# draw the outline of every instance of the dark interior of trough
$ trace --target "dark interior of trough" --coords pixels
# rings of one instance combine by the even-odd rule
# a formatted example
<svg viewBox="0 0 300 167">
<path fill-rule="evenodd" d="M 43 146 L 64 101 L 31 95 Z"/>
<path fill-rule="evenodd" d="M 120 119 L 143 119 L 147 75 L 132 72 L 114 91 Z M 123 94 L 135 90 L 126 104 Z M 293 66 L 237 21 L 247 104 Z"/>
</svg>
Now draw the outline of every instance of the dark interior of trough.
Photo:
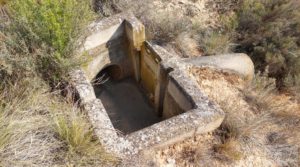
<svg viewBox="0 0 300 167">
<path fill-rule="evenodd" d="M 155 111 L 153 105 L 150 101 L 146 94 L 144 89 L 141 86 L 134 78 L 130 77 L 119 79 L 120 72 L 117 65 L 113 65 L 105 68 L 98 74 L 96 78 L 98 81 L 94 83 L 94 88 L 96 95 L 102 102 L 113 124 L 114 128 L 125 134 L 127 134 L 144 128 L 158 122 L 162 120 Z"/>
</svg>

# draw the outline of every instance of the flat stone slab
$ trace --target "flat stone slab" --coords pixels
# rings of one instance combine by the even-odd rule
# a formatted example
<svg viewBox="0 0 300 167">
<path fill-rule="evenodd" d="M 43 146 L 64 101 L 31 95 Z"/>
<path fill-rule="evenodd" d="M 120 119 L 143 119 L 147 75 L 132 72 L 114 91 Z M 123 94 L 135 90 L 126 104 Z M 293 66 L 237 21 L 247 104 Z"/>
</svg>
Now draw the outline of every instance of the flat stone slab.
<svg viewBox="0 0 300 167">
<path fill-rule="evenodd" d="M 235 53 L 233 54 L 214 55 L 212 56 L 204 56 L 192 58 L 185 60 L 185 62 L 201 67 L 210 67 L 215 68 L 221 70 L 232 72 L 241 76 L 250 81 L 254 78 L 254 65 L 252 61 L 248 55 L 241 53 Z"/>
</svg>

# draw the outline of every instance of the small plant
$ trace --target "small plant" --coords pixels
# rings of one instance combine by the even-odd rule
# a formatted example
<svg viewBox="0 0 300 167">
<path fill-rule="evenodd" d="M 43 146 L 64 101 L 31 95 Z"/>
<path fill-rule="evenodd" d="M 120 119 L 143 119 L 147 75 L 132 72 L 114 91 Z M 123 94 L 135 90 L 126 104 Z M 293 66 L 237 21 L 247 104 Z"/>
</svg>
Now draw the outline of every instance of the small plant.
<svg viewBox="0 0 300 167">
<path fill-rule="evenodd" d="M 199 36 L 199 43 L 200 47 L 206 55 L 222 54 L 231 52 L 230 51 L 230 37 L 228 34 L 224 34 L 215 32 L 213 32 L 209 34 L 204 34 Z"/>
<path fill-rule="evenodd" d="M 296 100 L 297 98 L 299 102 L 300 100 L 300 74 L 298 74 L 294 76 L 289 75 L 285 78 L 284 82 L 285 82 L 284 84 L 289 88 L 288 91 L 291 94 L 296 97 Z"/>
<path fill-rule="evenodd" d="M 153 14 L 149 14 L 149 16 L 145 18 L 141 18 L 143 22 L 147 28 L 147 38 L 151 39 L 158 42 L 159 43 L 164 44 L 168 42 L 174 41 L 177 36 L 181 33 L 189 29 L 190 28 L 190 24 L 189 19 L 188 19 L 184 17 L 179 17 L 179 19 L 175 13 L 160 12 L 159 14 L 157 13 Z"/>
<path fill-rule="evenodd" d="M 229 16 L 225 15 L 221 15 L 220 17 L 220 21 L 222 25 L 223 31 L 224 31 L 229 34 L 234 35 L 235 32 L 237 27 L 238 27 L 239 23 L 238 22 L 238 18 L 236 14 L 234 13 L 230 14 Z"/>
<path fill-rule="evenodd" d="M 98 140 L 94 137 L 92 129 L 83 115 L 79 114 L 71 115 L 75 112 L 80 112 L 72 105 L 60 97 L 60 91 L 50 93 L 49 88 L 43 80 L 37 77 L 35 78 L 30 77 L 20 80 L 15 80 L 11 82 L 0 83 L 0 162 L 1 166 L 24 166 L 28 165 L 39 166 L 59 166 L 69 164 L 84 166 L 101 166 L 104 164 L 114 164 L 118 162 L 114 156 L 106 152 Z M 53 120 L 53 115 L 57 116 Z"/>
<path fill-rule="evenodd" d="M 70 152 L 87 153 L 92 150 L 93 152 L 94 150 L 96 145 L 100 144 L 96 142 L 97 141 L 93 142 L 93 131 L 81 116 L 75 116 L 70 120 L 69 120 L 64 116 L 60 115 L 55 117 L 55 128 L 59 135 L 62 140 L 65 141 L 68 146 Z"/>
<path fill-rule="evenodd" d="M 101 160 L 105 162 L 117 162 L 117 159 L 113 156 L 107 153 L 101 145 L 99 141 L 95 138 L 93 134 L 93 130 L 87 122 L 83 115 L 79 114 L 76 114 L 72 116 L 68 116 L 58 115 L 54 117 L 55 127 L 56 131 L 61 139 L 66 144 L 68 149 L 68 154 L 67 156 L 73 164 L 76 162 L 76 156 L 79 160 L 77 163 L 81 160 L 85 163 L 87 161 L 83 159 L 88 159 L 92 161 L 97 161 Z"/>
<path fill-rule="evenodd" d="M 280 96 L 276 87 L 276 80 L 273 78 L 269 78 L 268 76 L 268 72 L 263 72 L 265 73 L 260 73 L 256 74 L 254 81 L 243 90 L 243 92 L 247 102 L 252 105 L 254 110 L 255 109 L 261 113 L 271 113 L 275 115 L 281 116 L 288 115 L 292 113 L 297 110 L 297 105 L 292 102 L 289 97 L 285 96 Z M 297 114 L 297 112 L 294 113 Z"/>
<path fill-rule="evenodd" d="M 253 106 L 256 106 L 259 111 L 264 110 L 265 110 L 265 101 L 269 98 L 275 93 L 277 93 L 276 82 L 277 81 L 273 78 L 270 78 L 268 75 L 268 71 L 267 69 L 264 73 L 258 72 L 255 76 L 254 80 L 248 85 L 246 87 L 243 91 L 244 97 L 245 95 L 245 100 Z"/>
<path fill-rule="evenodd" d="M 226 139 L 224 142 L 224 143 L 217 145 L 214 146 L 214 150 L 217 155 L 217 157 L 223 160 L 232 161 L 237 161 L 242 159 L 243 155 L 243 153 L 239 150 L 240 146 L 240 142 L 236 140 L 238 139 L 230 138 L 232 139 Z"/>
<path fill-rule="evenodd" d="M 295 153 L 293 149 L 298 147 L 300 142 L 299 138 L 300 112 L 298 104 L 293 101 L 288 96 L 280 95 L 276 87 L 275 78 L 268 78 L 268 71 L 263 72 L 256 75 L 254 80 L 251 84 L 241 87 L 236 82 L 232 83 L 229 78 L 234 78 L 234 75 L 223 74 L 219 72 L 206 69 L 196 68 L 191 70 L 197 81 L 200 87 L 208 96 L 212 100 L 218 104 L 226 114 L 224 119 L 220 127 L 215 133 L 220 142 L 213 145 L 214 156 L 221 162 L 234 162 L 246 159 L 250 155 L 259 152 L 259 155 L 264 155 L 265 152 L 269 152 L 273 153 L 284 152 L 283 154 L 287 154 L 280 147 L 281 144 L 287 145 L 292 148 L 288 150 L 288 154 Z M 266 139 L 271 133 L 275 133 L 279 136 L 275 138 L 276 142 L 282 142 L 279 144 L 266 144 Z M 276 162 L 283 163 L 290 161 L 294 164 L 297 163 L 297 158 L 291 157 L 288 161 L 286 157 L 281 157 L 281 160 L 275 159 Z M 219 95 L 220 90 L 222 90 L 222 96 Z"/>
</svg>

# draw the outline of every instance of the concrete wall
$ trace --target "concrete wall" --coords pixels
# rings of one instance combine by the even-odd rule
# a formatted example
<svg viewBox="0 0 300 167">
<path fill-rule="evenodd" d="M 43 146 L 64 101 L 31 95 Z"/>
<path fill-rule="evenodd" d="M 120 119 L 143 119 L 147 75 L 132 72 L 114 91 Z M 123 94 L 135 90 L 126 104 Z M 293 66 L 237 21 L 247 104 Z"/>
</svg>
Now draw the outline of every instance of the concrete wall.
<svg viewBox="0 0 300 167">
<path fill-rule="evenodd" d="M 153 101 L 155 108 L 159 115 L 166 119 L 183 113 L 193 108 L 193 104 L 192 100 L 188 98 L 188 94 L 184 91 L 180 84 L 178 84 L 176 80 L 170 75 L 172 70 L 167 70 L 169 69 L 164 68 L 163 64 L 162 59 L 149 42 L 145 42 L 142 48 L 141 55 L 141 82 L 142 86 L 146 89 L 150 96 Z"/>
<path fill-rule="evenodd" d="M 86 60 L 82 68 L 86 73 L 89 80 L 91 81 L 101 70 L 110 65 L 118 65 L 121 69 L 122 73 L 121 78 L 132 76 L 139 82 L 141 77 L 141 51 L 143 44 L 145 41 L 145 30 L 144 25 L 140 22 L 132 15 L 123 13 L 114 17 L 115 18 L 101 20 L 100 22 L 96 21 L 89 27 L 90 31 L 90 35 L 87 37 L 83 47 L 81 50 Z"/>
<path fill-rule="evenodd" d="M 145 44 L 143 44 L 141 51 L 141 57 L 140 76 L 140 82 L 142 86 L 146 91 L 148 93 L 148 97 L 149 97 L 153 104 L 155 104 L 155 97 L 159 92 L 156 91 L 157 87 L 159 83 L 160 70 L 159 65 L 160 61 L 159 57 L 157 57 L 149 50 L 147 45 Z"/>
<path fill-rule="evenodd" d="M 101 70 L 111 65 L 117 65 L 120 67 L 121 71 L 120 79 L 134 75 L 134 71 L 132 63 L 133 63 L 130 58 L 129 53 L 130 44 L 128 40 L 125 28 L 126 21 L 117 17 L 113 19 L 109 19 L 101 21 L 101 24 L 96 22 L 89 27 L 90 31 L 90 35 L 87 37 L 82 49 L 83 56 L 85 61 L 82 68 L 86 74 L 89 81 L 93 80 Z"/>
<path fill-rule="evenodd" d="M 125 22 L 125 29 L 128 46 L 128 53 L 130 60 L 132 64 L 133 72 L 133 74 L 135 78 L 139 83 L 140 80 L 140 76 L 141 76 L 140 72 L 141 64 L 141 56 L 140 52 L 143 44 L 145 41 L 145 28 L 143 24 L 133 16 L 134 17 L 130 16 L 132 17 L 128 17 Z"/>
<path fill-rule="evenodd" d="M 194 108 L 192 99 L 188 98 L 189 96 L 184 90 L 171 75 L 168 78 L 168 82 L 167 89 L 165 93 L 163 108 L 163 117 L 165 118 L 169 118 L 183 113 L 192 109 Z"/>
</svg>

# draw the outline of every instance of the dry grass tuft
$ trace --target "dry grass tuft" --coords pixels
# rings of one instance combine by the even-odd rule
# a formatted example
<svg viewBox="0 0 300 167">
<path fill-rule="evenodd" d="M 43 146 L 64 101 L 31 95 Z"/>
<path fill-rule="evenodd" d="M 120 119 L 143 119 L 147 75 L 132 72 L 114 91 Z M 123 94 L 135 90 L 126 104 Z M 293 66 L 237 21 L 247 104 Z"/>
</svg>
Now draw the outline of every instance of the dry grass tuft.
<svg viewBox="0 0 300 167">
<path fill-rule="evenodd" d="M 232 138 L 224 140 L 224 143 L 217 145 L 214 146 L 214 150 L 217 158 L 222 159 L 220 160 L 233 161 L 237 161 L 242 159 L 243 155 L 244 154 L 240 151 L 241 143 L 239 141 L 233 138 Z"/>
<path fill-rule="evenodd" d="M 199 43 L 199 47 L 203 50 L 204 55 L 211 55 L 222 54 L 231 52 L 231 47 L 230 49 L 231 44 L 231 40 L 229 35 L 227 34 L 219 33 L 215 31 L 212 32 L 208 34 L 206 33 L 199 33 L 197 38 L 198 38 Z"/>
<path fill-rule="evenodd" d="M 74 116 L 69 121 L 65 116 L 61 115 L 57 115 L 59 116 L 55 116 L 54 120 L 55 122 L 55 129 L 58 133 L 60 138 L 65 141 L 68 147 L 70 152 L 89 152 L 90 147 L 91 148 L 96 148 L 92 144 L 94 143 L 91 143 L 93 135 L 92 134 L 92 129 L 89 128 L 86 122 L 80 115 L 78 116 Z M 95 143 L 96 147 L 97 143 Z"/>
<path fill-rule="evenodd" d="M 60 139 L 64 142 L 68 150 L 67 157 L 72 164 L 80 164 L 83 166 L 90 164 L 95 164 L 111 162 L 117 163 L 118 159 L 112 155 L 106 152 L 101 145 L 101 144 L 93 134 L 93 130 L 85 117 L 81 114 L 73 114 L 68 116 L 64 115 L 56 115 L 54 118 L 55 125 L 55 129 L 58 134 Z"/>
<path fill-rule="evenodd" d="M 103 166 L 108 164 L 112 167 L 118 160 L 106 152 L 98 141 L 93 137 L 91 128 L 84 116 L 71 104 L 60 97 L 59 92 L 50 93 L 48 88 L 41 79 L 35 78 L 26 78 L 32 82 L 18 80 L 18 82 L 5 85 L 1 84 L 0 93 L 0 166 L 59 166 L 69 164 L 69 165 L 90 166 Z M 55 120 L 55 116 L 59 116 L 60 120 L 64 120 L 59 123 L 60 127 Z"/>
<path fill-rule="evenodd" d="M 0 150 L 2 150 L 6 147 L 9 142 L 9 139 L 10 141 L 12 135 L 11 134 L 11 127 L 12 129 L 10 122 L 11 121 L 6 121 L 10 119 L 7 119 L 4 115 L 3 117 L 3 113 L 1 113 L 0 118 L 0 128 L 1 126 L 0 131 Z"/>
<path fill-rule="evenodd" d="M 141 18 L 143 23 L 144 23 L 147 28 L 147 38 L 151 40 L 153 40 L 161 44 L 165 44 L 171 42 L 173 42 L 179 34 L 186 31 L 190 29 L 191 21 L 190 23 L 189 19 L 184 16 L 179 16 L 174 12 L 172 12 L 162 11 L 158 13 L 156 12 L 154 13 L 150 11 L 148 11 L 147 17 L 143 17 Z"/>
</svg>

